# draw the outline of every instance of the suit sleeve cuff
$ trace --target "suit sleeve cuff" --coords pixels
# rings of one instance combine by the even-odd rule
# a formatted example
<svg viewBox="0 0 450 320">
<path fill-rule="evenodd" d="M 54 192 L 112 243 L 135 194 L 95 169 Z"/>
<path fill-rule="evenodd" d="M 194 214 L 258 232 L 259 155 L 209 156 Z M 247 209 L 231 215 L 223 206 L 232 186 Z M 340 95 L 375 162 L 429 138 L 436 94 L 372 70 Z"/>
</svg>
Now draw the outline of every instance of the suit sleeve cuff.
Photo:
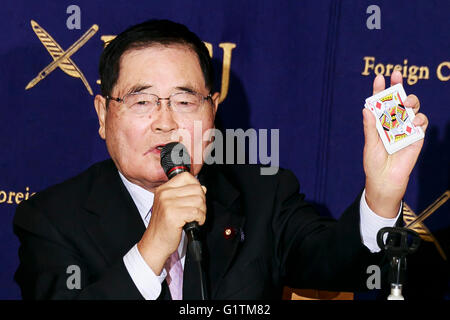
<svg viewBox="0 0 450 320">
<path fill-rule="evenodd" d="M 133 246 L 123 258 L 124 263 L 128 272 L 137 288 L 142 295 L 146 300 L 156 300 L 159 296 L 161 292 L 161 284 L 164 280 L 167 274 L 164 268 L 161 273 L 158 277 L 153 271 L 147 264 L 141 255 L 138 249 L 137 244 Z"/>
<path fill-rule="evenodd" d="M 377 243 L 377 234 L 380 229 L 384 227 L 393 227 L 398 219 L 402 211 L 402 204 L 396 217 L 391 219 L 382 217 L 378 215 L 370 209 L 365 199 L 365 188 L 361 196 L 360 205 L 360 227 L 361 235 L 363 243 L 372 253 L 381 251 Z"/>
</svg>

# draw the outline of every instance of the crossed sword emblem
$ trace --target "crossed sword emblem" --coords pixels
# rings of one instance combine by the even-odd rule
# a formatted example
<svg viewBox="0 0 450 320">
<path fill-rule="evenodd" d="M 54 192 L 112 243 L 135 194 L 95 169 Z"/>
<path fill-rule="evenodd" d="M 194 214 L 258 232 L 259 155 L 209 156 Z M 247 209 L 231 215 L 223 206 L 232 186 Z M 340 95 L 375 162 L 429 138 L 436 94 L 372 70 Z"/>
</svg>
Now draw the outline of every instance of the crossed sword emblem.
<svg viewBox="0 0 450 320">
<path fill-rule="evenodd" d="M 33 30 L 41 42 L 47 50 L 53 59 L 53 61 L 48 65 L 32 80 L 28 83 L 25 89 L 27 90 L 33 87 L 47 76 L 58 67 L 64 72 L 70 76 L 77 78 L 80 78 L 90 94 L 93 95 L 93 92 L 89 84 L 84 75 L 79 68 L 70 57 L 88 41 L 98 30 L 98 25 L 95 24 L 65 51 L 58 44 L 36 21 L 31 20 L 31 25 Z"/>
<path fill-rule="evenodd" d="M 417 216 L 406 203 L 404 203 L 403 212 L 403 219 L 405 224 L 406 224 L 405 228 L 411 229 L 417 232 L 421 238 L 425 241 L 434 243 L 438 251 L 443 259 L 447 261 L 447 258 L 444 251 L 441 247 L 438 241 L 429 230 L 422 222 L 446 202 L 450 197 L 450 190 L 447 190 L 430 205 L 421 213 Z"/>
</svg>

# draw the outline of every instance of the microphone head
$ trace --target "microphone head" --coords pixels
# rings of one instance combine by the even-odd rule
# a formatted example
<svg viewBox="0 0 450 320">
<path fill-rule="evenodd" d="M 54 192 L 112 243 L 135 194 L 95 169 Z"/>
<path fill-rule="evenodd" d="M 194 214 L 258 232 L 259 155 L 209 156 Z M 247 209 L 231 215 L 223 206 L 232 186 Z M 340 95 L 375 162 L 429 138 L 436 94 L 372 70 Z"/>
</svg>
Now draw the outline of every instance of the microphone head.
<svg viewBox="0 0 450 320">
<path fill-rule="evenodd" d="M 176 142 L 171 142 L 164 146 L 161 151 L 160 156 L 160 162 L 163 169 L 169 179 L 180 173 L 185 172 L 190 172 L 191 166 L 191 161 L 189 153 L 185 146 L 183 144 Z"/>
</svg>

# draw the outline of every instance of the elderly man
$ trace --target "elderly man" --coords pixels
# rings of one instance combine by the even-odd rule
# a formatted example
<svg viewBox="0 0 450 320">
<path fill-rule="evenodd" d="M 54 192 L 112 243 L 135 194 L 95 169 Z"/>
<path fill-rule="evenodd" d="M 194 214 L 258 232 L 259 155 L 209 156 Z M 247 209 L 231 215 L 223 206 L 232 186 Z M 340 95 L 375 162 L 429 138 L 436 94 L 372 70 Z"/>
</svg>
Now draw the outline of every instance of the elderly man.
<svg viewBox="0 0 450 320">
<path fill-rule="evenodd" d="M 200 287 L 194 262 L 186 248 L 186 236 L 182 226 L 196 220 L 201 227 L 203 246 L 203 264 L 207 289 L 212 299 L 280 299 L 283 286 L 339 290 L 356 288 L 366 280 L 365 271 L 370 264 L 379 263 L 381 256 L 375 239 L 378 230 L 384 226 L 393 226 L 400 216 L 402 199 L 411 173 L 423 143 L 419 141 L 392 155 L 387 154 L 376 130 L 374 117 L 367 110 L 363 111 L 365 142 L 364 151 L 365 189 L 337 221 L 319 216 L 299 192 L 299 184 L 291 172 L 281 169 L 274 175 L 261 176 L 259 166 L 239 165 L 206 165 L 194 162 L 190 173 L 179 174 L 169 182 L 160 164 L 160 150 L 183 130 L 191 140 L 185 141 L 190 153 L 205 153 L 210 142 L 194 135 L 194 123 L 201 124 L 202 134 L 213 127 L 220 94 L 213 92 L 212 64 L 207 49 L 198 37 L 182 25 L 164 20 L 151 20 L 130 28 L 119 35 L 105 48 L 100 60 L 101 94 L 94 98 L 99 121 L 99 135 L 105 140 L 111 159 L 97 164 L 70 180 L 41 192 L 19 205 L 14 221 L 14 229 L 21 242 L 19 267 L 15 277 L 26 299 L 200 299 Z M 416 113 L 414 123 L 425 130 L 428 122 L 426 117 L 418 112 L 419 100 L 412 94 L 404 103 Z M 374 82 L 374 93 L 385 89 L 384 77 L 378 76 Z M 391 85 L 402 82 L 401 74 L 395 71 L 391 77 Z M 81 277 L 78 283 L 70 277 L 75 269 Z"/>
</svg>

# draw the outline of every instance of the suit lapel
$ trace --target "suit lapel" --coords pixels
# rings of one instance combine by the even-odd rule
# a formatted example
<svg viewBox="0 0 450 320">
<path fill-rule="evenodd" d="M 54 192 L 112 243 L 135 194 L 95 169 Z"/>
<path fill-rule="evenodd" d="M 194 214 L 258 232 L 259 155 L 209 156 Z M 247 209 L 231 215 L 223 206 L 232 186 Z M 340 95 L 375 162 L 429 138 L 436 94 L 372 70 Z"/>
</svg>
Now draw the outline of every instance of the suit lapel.
<svg viewBox="0 0 450 320">
<path fill-rule="evenodd" d="M 139 241 L 145 231 L 145 226 L 131 197 L 122 182 L 113 161 L 109 160 L 101 164 L 93 181 L 91 191 L 85 206 L 85 211 L 81 216 L 82 222 L 87 232 L 107 262 L 111 264 L 124 256 L 133 245 Z M 205 224 L 201 229 L 201 235 L 203 239 L 203 257 L 206 280 L 210 298 L 214 298 L 219 290 L 223 278 L 231 265 L 240 242 L 240 232 L 246 220 L 240 209 L 239 192 L 215 166 L 204 166 L 199 176 L 200 182 L 207 187 L 207 218 Z M 200 286 L 198 270 L 187 251 L 184 270 L 183 293 L 183 299 L 200 299 Z M 225 237 L 224 233 L 227 228 L 232 228 L 235 235 L 229 238 Z M 170 298 L 170 291 L 163 289 L 166 299 Z"/>
<path fill-rule="evenodd" d="M 240 231 L 243 227 L 245 219 L 240 209 L 239 196 L 239 192 L 215 165 L 211 166 L 204 165 L 199 177 L 201 184 L 207 186 L 207 216 L 205 224 L 201 229 L 201 233 L 203 238 L 203 260 L 204 264 L 203 268 L 206 273 L 206 281 L 210 298 L 214 298 L 219 290 L 222 279 L 229 268 L 237 251 L 240 241 Z M 200 293 L 199 276 L 197 266 L 194 265 L 188 251 L 185 263 L 183 293 L 184 299 L 200 299 Z M 232 229 L 232 237 L 226 237 L 224 233 L 226 229 Z"/>
<path fill-rule="evenodd" d="M 85 228 L 88 233 L 109 264 L 114 262 L 121 258 L 135 244 L 140 240 L 145 230 L 145 226 L 135 205 L 131 197 L 122 182 L 113 161 L 110 160 L 103 163 L 98 170 L 98 174 L 94 179 L 90 194 L 85 205 L 86 212 L 82 217 Z"/>
<path fill-rule="evenodd" d="M 172 300 L 172 299 L 169 287 L 168 286 L 166 280 L 164 280 L 161 284 L 161 292 L 157 299 L 158 300 Z"/>
</svg>

